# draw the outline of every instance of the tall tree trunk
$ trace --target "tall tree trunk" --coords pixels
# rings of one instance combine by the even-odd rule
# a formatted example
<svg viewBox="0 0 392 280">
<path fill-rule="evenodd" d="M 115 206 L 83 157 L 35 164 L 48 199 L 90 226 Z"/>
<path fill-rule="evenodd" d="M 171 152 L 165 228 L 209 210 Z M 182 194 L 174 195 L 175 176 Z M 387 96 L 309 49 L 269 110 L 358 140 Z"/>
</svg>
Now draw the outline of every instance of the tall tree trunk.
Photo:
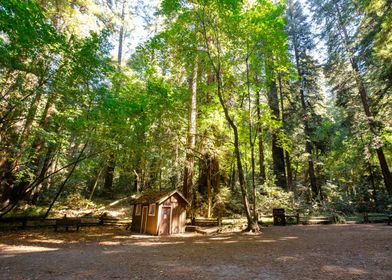
<svg viewBox="0 0 392 280">
<path fill-rule="evenodd" d="M 222 108 L 224 112 L 225 117 L 229 124 L 232 129 L 234 136 L 234 153 L 236 158 L 237 164 L 238 176 L 242 197 L 244 208 L 246 215 L 248 223 L 248 230 L 258 230 L 258 225 L 253 219 L 251 214 L 248 200 L 247 189 L 246 189 L 244 173 L 241 159 L 239 139 L 238 129 L 230 115 L 225 103 L 223 99 L 221 87 L 221 77 L 220 70 L 216 71 L 217 76 L 218 90 L 217 90 L 220 103 Z"/>
<path fill-rule="evenodd" d="M 46 180 L 44 185 L 43 185 L 46 175 L 51 167 L 53 167 L 54 159 L 56 155 L 57 145 L 53 144 L 50 144 L 48 148 L 46 153 L 44 154 L 42 160 L 41 158 L 42 163 L 39 164 L 39 168 L 37 168 L 36 176 L 35 181 L 40 183 L 36 184 L 36 187 L 32 188 L 27 192 L 31 193 L 31 204 L 36 205 L 38 201 L 39 195 L 41 194 L 43 187 L 47 188 L 50 184 L 50 180 Z"/>
<path fill-rule="evenodd" d="M 264 157 L 264 147 L 263 130 L 260 122 L 261 122 L 260 93 L 258 90 L 257 94 L 257 98 L 256 102 L 257 112 L 258 124 L 257 122 L 258 142 L 258 152 L 259 166 L 260 172 L 259 170 L 260 182 L 262 186 L 265 182 L 266 178 L 265 166 Z"/>
<path fill-rule="evenodd" d="M 52 208 L 57 200 L 64 189 L 68 181 L 71 177 L 77 165 L 80 161 L 79 161 L 82 157 L 85 150 L 88 144 L 88 140 L 84 145 L 77 158 L 75 162 L 72 166 L 71 169 L 66 178 L 63 182 L 59 188 L 59 189 L 47 210 L 43 218 L 46 219 L 49 214 Z"/>
<path fill-rule="evenodd" d="M 211 217 L 212 207 L 212 187 L 211 180 L 212 174 L 211 167 L 212 163 L 211 160 L 211 156 L 208 152 L 207 155 L 206 162 L 207 180 L 207 217 L 209 218 Z"/>
<path fill-rule="evenodd" d="M 5 137 L 1 137 L 6 145 L 1 147 L 3 151 L 0 152 L 1 159 L 0 160 L 0 193 L 1 191 L 0 200 L 0 205 L 4 202 L 10 199 L 10 195 L 14 196 L 18 193 L 22 194 L 23 192 L 22 187 L 16 181 L 18 174 L 18 169 L 22 162 L 22 158 L 25 152 L 32 127 L 42 95 L 41 87 L 43 86 L 45 79 L 41 77 L 37 87 L 38 87 L 31 101 L 31 105 L 27 113 L 25 123 L 22 132 L 18 135 L 16 128 L 12 125 L 5 129 L 6 133 Z M 21 116 L 22 111 L 13 109 L 6 112 L 15 118 L 17 116 Z M 28 185 L 28 182 L 23 182 L 23 185 Z M 23 178 L 19 178 L 19 181 L 24 181 Z"/>
<path fill-rule="evenodd" d="M 378 205 L 377 192 L 375 181 L 373 169 L 372 165 L 369 158 L 369 161 L 367 163 L 369 171 L 369 175 L 372 187 L 372 196 L 376 207 Z"/>
<path fill-rule="evenodd" d="M 339 26 L 342 33 L 343 40 L 347 54 L 350 60 L 359 94 L 361 99 L 364 111 L 367 118 L 368 126 L 376 141 L 380 141 L 379 133 L 376 125 L 374 120 L 374 116 L 370 109 L 368 96 L 366 88 L 363 81 L 363 78 L 359 70 L 358 62 L 357 61 L 353 54 L 354 53 L 350 45 L 348 33 L 346 27 L 343 22 L 341 12 L 338 3 L 335 3 L 336 14 Z M 389 169 L 383 150 L 379 143 L 377 143 L 378 147 L 376 150 L 377 155 L 381 169 L 384 181 L 384 183 L 389 195 L 392 196 L 392 176 Z"/>
<path fill-rule="evenodd" d="M 310 138 L 311 134 L 309 124 L 308 106 L 307 105 L 303 85 L 304 84 L 303 80 L 302 67 L 301 67 L 297 41 L 294 36 L 293 42 L 296 67 L 298 72 L 300 89 L 299 89 L 302 112 L 302 118 L 304 127 L 305 139 L 306 143 L 305 144 L 305 151 L 308 157 L 308 170 L 310 185 L 312 192 L 312 198 L 314 199 L 321 195 L 321 191 L 319 188 L 316 175 L 315 176 L 315 171 L 313 157 L 313 144 Z"/>
<path fill-rule="evenodd" d="M 115 157 L 113 153 L 112 152 L 109 156 L 108 163 L 107 161 L 105 173 L 103 190 L 106 195 L 112 196 L 113 192 L 113 187 L 112 189 L 114 176 L 115 168 Z"/>
<path fill-rule="evenodd" d="M 252 109 L 251 92 L 250 88 L 249 67 L 249 57 L 247 57 L 246 62 L 246 69 L 247 85 L 248 103 L 248 107 L 249 129 L 249 143 L 251 151 L 251 178 L 253 194 L 253 218 L 255 223 L 259 222 L 258 221 L 257 214 L 257 189 L 255 177 L 255 162 L 254 149 L 255 151 L 254 145 L 255 141 L 253 138 L 253 122 Z"/>
<path fill-rule="evenodd" d="M 123 0 L 122 3 L 121 17 L 120 18 L 121 20 L 121 24 L 119 34 L 119 38 L 118 57 L 118 68 L 121 68 L 122 63 L 123 47 L 123 43 L 125 31 L 125 25 L 124 21 L 125 17 L 125 12 L 126 0 Z"/>
<path fill-rule="evenodd" d="M 287 189 L 286 173 L 285 169 L 284 152 L 283 148 L 279 144 L 278 134 L 275 130 L 272 134 L 272 148 L 273 170 L 276 179 L 275 183 L 280 187 L 284 189 Z M 275 80 L 270 81 L 268 89 L 268 100 L 269 106 L 275 119 L 278 120 L 280 119 L 280 115 L 278 93 L 277 86 Z"/>
<path fill-rule="evenodd" d="M 29 138 L 31 129 L 37 112 L 38 106 L 40 102 L 42 94 L 40 90 L 34 97 L 31 104 L 30 108 L 26 117 L 26 121 L 22 132 L 19 140 L 19 144 L 20 154 L 23 153 L 24 148 L 26 147 L 28 138 Z"/>
<path fill-rule="evenodd" d="M 104 187 L 103 185 L 104 192 L 110 196 L 113 194 L 113 183 L 114 175 L 116 164 L 115 156 L 113 151 L 111 151 L 109 156 L 109 160 L 106 163 L 106 165 L 104 177 Z M 117 66 L 120 71 L 122 63 L 123 48 L 123 44 L 125 29 L 124 19 L 125 17 L 125 10 L 126 0 L 123 0 L 122 3 L 121 15 L 120 17 L 121 23 L 119 33 L 119 41 L 117 61 Z M 118 85 L 119 87 L 122 85 Z"/>
<path fill-rule="evenodd" d="M 8 160 L 4 163 L 3 174 L 1 174 L 4 178 L 1 183 L 3 188 L 2 193 L 1 201 L 5 202 L 7 201 L 12 204 L 15 204 L 22 199 L 25 199 L 27 194 L 33 192 L 34 190 L 30 189 L 32 176 L 26 176 L 19 178 L 18 182 L 16 182 L 16 173 L 18 172 L 19 162 L 18 162 L 22 155 L 20 150 L 19 155 L 14 156 L 17 160 Z M 40 136 L 36 136 L 36 137 L 31 145 L 31 152 L 28 156 L 27 162 L 24 166 L 29 169 L 34 176 L 33 181 L 36 182 L 45 175 L 41 175 L 49 166 L 42 163 L 48 163 L 45 159 L 52 152 L 45 153 L 45 139 Z M 56 99 L 56 95 L 52 94 L 48 98 L 40 120 L 38 125 L 41 130 L 49 131 L 49 122 L 53 113 L 54 103 Z M 32 122 L 37 109 L 33 108 L 38 104 L 33 104 L 28 115 L 32 115 L 27 118 L 25 125 L 24 134 L 19 139 L 19 143 L 26 143 L 22 145 L 27 145 L 27 139 L 22 138 L 28 137 Z M 38 187 L 37 183 L 32 185 Z M 34 103 L 39 102 L 38 98 Z"/>
<path fill-rule="evenodd" d="M 236 170 L 235 163 L 233 164 L 231 164 L 230 169 L 229 181 L 228 185 L 233 192 L 235 188 L 236 178 L 236 172 L 235 172 Z"/>
<path fill-rule="evenodd" d="M 288 189 L 292 191 L 294 187 L 293 180 L 293 173 L 291 165 L 291 157 L 289 153 L 290 152 L 285 151 L 285 160 L 287 172 L 287 181 Z"/>
<path fill-rule="evenodd" d="M 219 37 L 216 37 L 215 39 L 217 43 L 217 62 L 215 63 L 214 59 L 213 59 L 209 41 L 207 34 L 205 23 L 204 21 L 201 22 L 202 28 L 203 39 L 207 49 L 207 53 L 210 62 L 213 68 L 216 77 L 217 87 L 217 94 L 222 108 L 224 112 L 225 118 L 231 128 L 234 135 L 234 153 L 236 158 L 237 164 L 239 182 L 241 191 L 244 208 L 246 214 L 248 226 L 247 225 L 247 230 L 259 230 L 258 224 L 253 221 L 249 206 L 247 190 L 245 181 L 243 168 L 241 158 L 239 138 L 238 129 L 234 121 L 230 115 L 229 110 L 223 98 L 223 88 L 222 90 L 223 82 L 221 68 L 221 51 L 220 46 Z"/>
<path fill-rule="evenodd" d="M 190 84 L 190 94 L 191 92 L 189 103 L 188 133 L 187 138 L 187 150 L 184 171 L 183 192 L 187 200 L 192 204 L 193 190 L 193 179 L 194 157 L 194 152 L 196 140 L 196 135 L 197 103 L 197 75 L 198 69 L 197 60 L 196 58 L 193 66 L 191 78 L 189 82 Z"/>
<path fill-rule="evenodd" d="M 281 75 L 280 74 L 278 78 L 279 84 L 279 91 L 281 116 L 282 126 L 286 134 L 288 133 L 287 129 L 286 131 L 287 125 L 285 117 L 284 103 L 283 94 L 283 88 L 281 79 Z M 289 190 L 293 190 L 293 182 L 291 164 L 290 155 L 288 151 L 286 149 L 285 154 L 285 160 L 287 176 L 287 186 Z"/>
</svg>

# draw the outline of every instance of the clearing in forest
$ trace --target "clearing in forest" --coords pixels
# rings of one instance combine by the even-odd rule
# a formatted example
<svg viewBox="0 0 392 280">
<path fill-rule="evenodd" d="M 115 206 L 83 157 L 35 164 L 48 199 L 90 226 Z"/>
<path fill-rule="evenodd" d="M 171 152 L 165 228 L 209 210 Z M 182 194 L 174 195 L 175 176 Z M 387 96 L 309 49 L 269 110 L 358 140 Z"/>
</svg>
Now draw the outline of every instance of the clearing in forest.
<svg viewBox="0 0 392 280">
<path fill-rule="evenodd" d="M 78 232 L 54 232 L 50 230 L 34 230 L 14 232 L 2 232 L 0 239 L 0 279 L 367 279 L 392 279 L 392 247 L 391 243 L 392 227 L 383 224 L 356 225 L 326 225 L 304 226 L 272 227 L 265 228 L 261 234 L 232 233 L 205 235 L 186 234 L 168 237 L 162 237 L 132 234 L 128 231 L 116 228 L 83 228 Z"/>
</svg>

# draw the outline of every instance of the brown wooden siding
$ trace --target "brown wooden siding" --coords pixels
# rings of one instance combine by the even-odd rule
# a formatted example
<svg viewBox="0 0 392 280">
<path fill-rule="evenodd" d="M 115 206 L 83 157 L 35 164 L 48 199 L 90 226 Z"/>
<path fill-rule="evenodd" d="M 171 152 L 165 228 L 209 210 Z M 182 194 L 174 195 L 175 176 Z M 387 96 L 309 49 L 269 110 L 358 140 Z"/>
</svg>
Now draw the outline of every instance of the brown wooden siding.
<svg viewBox="0 0 392 280">
<path fill-rule="evenodd" d="M 149 216 L 147 210 L 147 220 L 146 233 L 152 234 L 155 235 L 157 234 L 157 221 L 158 207 L 156 204 L 156 207 L 155 216 Z M 135 213 L 136 213 L 136 206 L 134 207 L 135 209 L 132 218 L 132 223 L 131 230 L 135 232 L 140 232 L 141 228 L 142 217 L 143 209 L 145 206 L 149 207 L 149 204 L 142 204 L 141 207 L 141 213 L 138 217 Z"/>
<path fill-rule="evenodd" d="M 155 215 L 153 216 L 149 216 L 148 214 L 147 225 L 147 233 L 155 235 L 157 234 L 157 210 L 158 208 L 156 204 L 155 206 Z"/>
<path fill-rule="evenodd" d="M 161 219 L 162 207 L 170 207 L 171 211 L 170 234 L 182 233 L 185 231 L 186 211 L 186 205 L 183 200 L 179 195 L 175 194 L 159 204 L 156 204 L 155 209 L 155 216 L 147 216 L 146 234 L 147 233 L 155 235 L 159 234 L 161 225 Z M 137 216 L 135 215 L 136 211 L 136 206 L 135 204 L 132 219 L 132 223 L 131 230 L 139 233 L 141 228 L 141 224 L 143 209 L 144 206 L 149 206 L 149 204 L 142 203 L 141 206 L 141 215 Z"/>
</svg>

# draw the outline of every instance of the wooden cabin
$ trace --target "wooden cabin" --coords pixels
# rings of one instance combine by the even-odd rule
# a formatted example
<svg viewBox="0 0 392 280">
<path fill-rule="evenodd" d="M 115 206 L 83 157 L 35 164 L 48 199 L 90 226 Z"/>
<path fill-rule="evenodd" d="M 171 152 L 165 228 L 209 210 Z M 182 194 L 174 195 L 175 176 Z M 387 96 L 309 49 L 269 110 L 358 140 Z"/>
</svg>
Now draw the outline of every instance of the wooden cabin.
<svg viewBox="0 0 392 280">
<path fill-rule="evenodd" d="M 168 235 L 178 233 L 182 233 L 185 231 L 186 213 L 186 207 L 190 204 L 181 193 L 177 191 L 173 191 L 171 192 L 152 192 L 145 194 L 131 202 L 132 223 L 131 230 L 135 232 L 152 234 L 153 235 Z"/>
</svg>

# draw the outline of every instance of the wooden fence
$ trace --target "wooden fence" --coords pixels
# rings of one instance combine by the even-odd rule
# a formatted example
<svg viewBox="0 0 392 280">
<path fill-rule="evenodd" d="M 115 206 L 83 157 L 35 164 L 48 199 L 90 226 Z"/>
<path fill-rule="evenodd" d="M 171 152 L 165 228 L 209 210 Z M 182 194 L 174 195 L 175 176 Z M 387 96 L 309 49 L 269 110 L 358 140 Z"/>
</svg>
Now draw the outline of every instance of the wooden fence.
<svg viewBox="0 0 392 280">
<path fill-rule="evenodd" d="M 43 219 L 42 217 L 11 217 L 7 218 L 0 218 L 0 230 L 25 229 L 29 228 L 50 227 L 55 227 L 58 220 L 62 220 L 63 218 L 56 219 L 52 218 Z M 81 220 L 79 224 L 81 227 L 92 226 L 123 226 L 127 227 L 131 224 L 131 219 L 121 219 L 104 215 L 100 216 L 88 216 L 80 217 L 76 218 Z"/>
<path fill-rule="evenodd" d="M 316 216 L 312 215 L 300 215 L 296 213 L 285 213 L 286 224 L 302 224 L 306 225 L 313 224 L 325 224 L 340 223 L 336 216 L 324 216 L 320 215 Z M 343 219 L 348 223 L 385 223 L 392 224 L 392 213 L 363 213 L 352 216 L 347 216 Z M 196 226 L 202 226 L 206 227 L 211 226 L 218 226 L 218 218 L 195 218 L 193 222 L 189 221 L 188 224 L 192 224 Z M 269 224 L 273 223 L 273 215 L 259 214 L 258 219 L 260 224 Z M 222 225 L 233 224 L 237 221 L 239 221 L 242 219 L 236 219 L 222 218 Z"/>
</svg>

